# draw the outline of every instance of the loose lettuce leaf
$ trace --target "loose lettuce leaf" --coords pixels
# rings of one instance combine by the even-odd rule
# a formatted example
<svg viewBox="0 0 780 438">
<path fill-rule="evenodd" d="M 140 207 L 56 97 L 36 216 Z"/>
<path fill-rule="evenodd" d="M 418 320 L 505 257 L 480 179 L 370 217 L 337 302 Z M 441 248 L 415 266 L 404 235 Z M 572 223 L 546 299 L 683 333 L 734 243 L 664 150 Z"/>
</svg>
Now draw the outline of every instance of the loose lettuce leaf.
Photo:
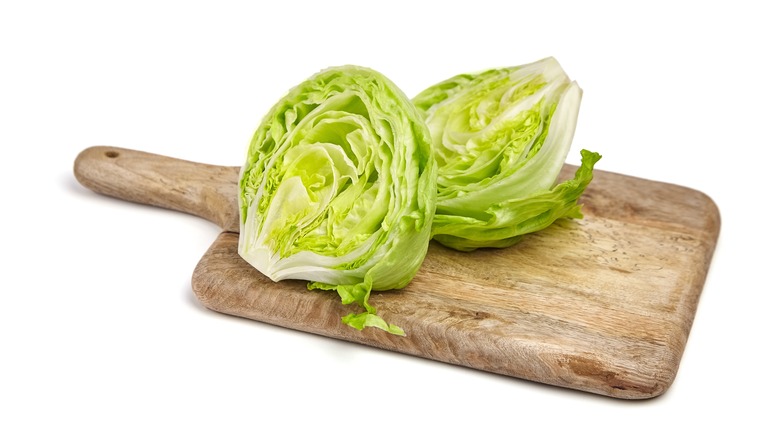
<svg viewBox="0 0 780 438">
<path fill-rule="evenodd" d="M 437 207 L 432 232 L 433 238 L 446 246 L 465 251 L 483 247 L 507 247 L 517 242 L 521 235 L 543 229 L 559 218 L 581 216 L 577 200 L 592 179 L 593 166 L 601 157 L 598 153 L 582 150 L 582 165 L 574 178 L 555 186 L 556 181 L 570 148 L 575 130 L 582 93 L 576 82 L 572 82 L 555 59 L 547 58 L 531 64 L 456 76 L 426 89 L 412 100 L 424 117 L 431 132 L 435 159 L 438 166 L 437 193 Z"/>
<path fill-rule="evenodd" d="M 385 322 L 369 303 L 370 291 L 403 288 L 417 272 L 426 254 L 435 210 L 436 190 L 436 170 L 431 151 L 430 135 L 421 115 L 406 96 L 387 78 L 369 68 L 343 66 L 322 71 L 295 87 L 268 112 L 251 140 L 239 184 L 240 232 L 238 253 L 249 263 L 272 280 L 293 279 L 310 280 L 309 288 L 337 291 L 344 304 L 357 304 L 365 312 L 343 318 L 345 323 L 358 329 L 371 326 L 402 335 L 402 329 Z"/>
</svg>

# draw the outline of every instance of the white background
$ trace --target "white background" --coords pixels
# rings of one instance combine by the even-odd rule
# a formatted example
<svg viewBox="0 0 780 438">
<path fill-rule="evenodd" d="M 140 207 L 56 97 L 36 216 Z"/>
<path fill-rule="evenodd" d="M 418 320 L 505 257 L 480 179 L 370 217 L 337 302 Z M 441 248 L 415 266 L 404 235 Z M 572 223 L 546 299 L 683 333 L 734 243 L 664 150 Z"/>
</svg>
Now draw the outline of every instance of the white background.
<svg viewBox="0 0 780 438">
<path fill-rule="evenodd" d="M 777 238 L 778 88 L 777 14 L 759 2 L 475 2 L 272 2 L 268 5 L 230 2 L 3 2 L 0 8 L 0 132 L 4 258 L 0 296 L 0 436 L 292 436 L 322 434 L 394 436 L 544 435 L 665 436 L 681 431 L 702 436 L 717 431 L 729 436 L 777 436 L 777 342 L 778 329 Z M 322 68 L 349 63 L 371 67 L 387 75 L 411 96 L 427 86 L 458 73 L 531 62 L 554 55 L 585 92 L 570 161 L 575 164 L 579 148 L 598 150 L 604 157 L 597 168 L 692 187 L 710 195 L 721 208 L 721 235 L 677 378 L 666 395 L 644 402 L 623 401 L 523 381 L 345 343 L 207 311 L 194 300 L 189 283 L 193 268 L 220 230 L 196 217 L 104 198 L 81 187 L 72 176 L 72 161 L 83 148 L 98 144 L 121 146 L 212 164 L 241 165 L 249 138 L 266 111 L 286 90 Z"/>
</svg>

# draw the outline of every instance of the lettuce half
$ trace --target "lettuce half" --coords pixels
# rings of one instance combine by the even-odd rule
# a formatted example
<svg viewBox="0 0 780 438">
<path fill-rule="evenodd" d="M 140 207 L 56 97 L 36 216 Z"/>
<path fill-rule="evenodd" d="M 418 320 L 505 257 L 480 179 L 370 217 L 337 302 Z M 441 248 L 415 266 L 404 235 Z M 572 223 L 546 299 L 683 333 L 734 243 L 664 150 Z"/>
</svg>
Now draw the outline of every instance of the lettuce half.
<svg viewBox="0 0 780 438">
<path fill-rule="evenodd" d="M 598 153 L 582 150 L 582 164 L 574 178 L 556 185 L 556 181 L 570 149 L 577 121 L 582 92 L 576 82 L 572 82 L 554 58 L 546 58 L 531 64 L 456 76 L 426 89 L 413 99 L 413 103 L 425 116 L 425 120 L 431 132 L 435 159 L 438 165 L 437 208 L 432 231 L 433 238 L 446 246 L 465 251 L 486 247 L 507 247 L 517 242 L 522 235 L 543 229 L 559 218 L 578 218 L 582 216 L 577 200 L 591 181 L 594 165 L 601 157 Z"/>
<path fill-rule="evenodd" d="M 262 121 L 251 141 L 239 181 L 240 233 L 238 251 L 241 257 L 272 280 L 293 279 L 309 280 L 309 289 L 336 290 L 344 304 L 357 303 L 364 312 L 345 316 L 343 322 L 359 330 L 371 325 L 396 334 L 404 334 L 400 328 L 384 321 L 369 302 L 370 291 L 402 288 L 409 283 L 418 270 L 426 254 L 435 210 L 436 190 L 436 169 L 431 150 L 430 134 L 420 114 L 406 96 L 387 78 L 375 71 L 357 66 L 344 66 L 321 71 L 293 89 L 272 108 Z"/>
</svg>

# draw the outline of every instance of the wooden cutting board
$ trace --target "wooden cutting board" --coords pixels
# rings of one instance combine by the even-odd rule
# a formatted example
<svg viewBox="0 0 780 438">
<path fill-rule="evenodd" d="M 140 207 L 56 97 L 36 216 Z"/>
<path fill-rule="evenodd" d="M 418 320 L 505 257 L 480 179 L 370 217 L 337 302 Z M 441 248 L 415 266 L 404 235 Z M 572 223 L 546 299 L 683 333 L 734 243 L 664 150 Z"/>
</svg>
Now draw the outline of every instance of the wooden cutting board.
<svg viewBox="0 0 780 438">
<path fill-rule="evenodd" d="M 708 196 L 688 188 L 598 170 L 582 198 L 584 220 L 562 220 L 545 230 L 528 236 L 511 248 L 460 253 L 433 242 L 420 272 L 405 289 L 372 293 L 372 301 L 383 318 L 406 329 L 406 338 L 371 329 L 357 331 L 342 324 L 339 317 L 356 309 L 342 306 L 336 293 L 306 290 L 306 282 L 290 280 L 274 283 L 243 261 L 237 254 L 237 167 L 214 166 L 113 147 L 92 147 L 82 152 L 75 161 L 74 174 L 83 185 L 101 194 L 195 214 L 216 223 L 224 229 L 196 266 L 192 280 L 193 292 L 204 306 L 216 311 L 312 333 L 514 377 L 625 399 L 647 399 L 665 393 L 675 378 L 721 227 L 718 208 Z M 571 176 L 575 167 L 566 165 L 562 177 Z"/>
</svg>

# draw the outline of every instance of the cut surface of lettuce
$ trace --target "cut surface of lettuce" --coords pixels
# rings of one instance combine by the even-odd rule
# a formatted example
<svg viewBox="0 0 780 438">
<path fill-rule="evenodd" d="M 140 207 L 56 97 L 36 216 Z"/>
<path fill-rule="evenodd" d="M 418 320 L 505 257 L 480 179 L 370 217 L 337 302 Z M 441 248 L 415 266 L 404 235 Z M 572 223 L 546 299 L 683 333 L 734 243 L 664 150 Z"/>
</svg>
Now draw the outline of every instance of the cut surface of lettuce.
<svg viewBox="0 0 780 438">
<path fill-rule="evenodd" d="M 571 81 L 555 58 L 546 58 L 531 64 L 456 76 L 426 89 L 413 99 L 415 106 L 423 113 L 431 134 L 435 159 L 438 166 L 437 191 L 437 207 L 432 232 L 433 238 L 446 246 L 465 251 L 486 247 L 507 247 L 517 242 L 521 235 L 541 230 L 560 218 L 581 218 L 578 199 L 592 179 L 594 165 L 601 157 L 598 153 L 582 150 L 582 166 L 574 178 L 556 185 L 556 181 L 571 147 L 578 116 L 582 92 L 576 82 Z"/>
<path fill-rule="evenodd" d="M 294 88 L 271 109 L 262 121 L 251 141 L 239 181 L 240 231 L 238 251 L 241 257 L 273 281 L 288 279 L 308 280 L 310 289 L 332 290 L 338 293 L 343 304 L 357 304 L 364 312 L 345 316 L 342 322 L 355 328 L 377 327 L 395 334 L 403 334 L 403 330 L 383 320 L 369 301 L 371 290 L 401 289 L 412 280 L 426 255 L 435 208 L 436 192 L 436 170 L 431 151 L 430 135 L 421 115 L 406 96 L 387 78 L 372 69 L 354 66 L 344 66 L 323 70 Z"/>
</svg>

